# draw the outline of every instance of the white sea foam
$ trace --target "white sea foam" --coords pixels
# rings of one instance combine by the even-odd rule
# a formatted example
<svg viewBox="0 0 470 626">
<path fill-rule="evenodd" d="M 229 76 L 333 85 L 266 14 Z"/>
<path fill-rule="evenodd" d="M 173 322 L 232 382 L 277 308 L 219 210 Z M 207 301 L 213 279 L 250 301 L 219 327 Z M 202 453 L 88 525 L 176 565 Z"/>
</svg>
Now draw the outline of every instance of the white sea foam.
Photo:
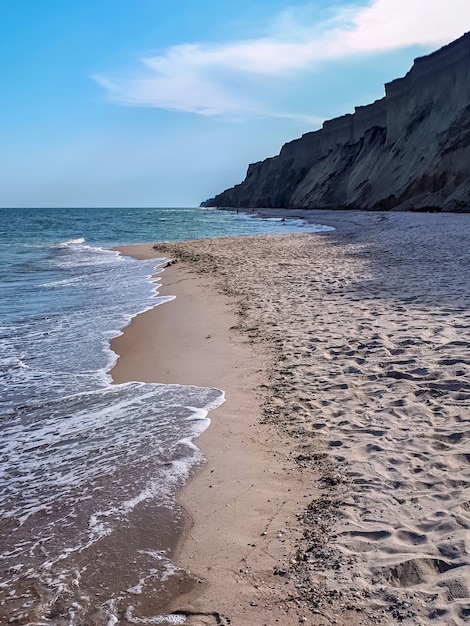
<svg viewBox="0 0 470 626">
<path fill-rule="evenodd" d="M 138 595 L 142 594 L 143 588 L 145 581 L 145 579 L 140 579 L 142 580 L 139 580 L 138 584 L 131 588 L 127 589 L 127 593 L 132 593 L 130 594 Z"/>
<path fill-rule="evenodd" d="M 85 242 L 85 238 L 82 237 L 74 239 L 68 240 L 54 244 L 54 246 L 58 248 L 67 247 L 79 244 L 81 244 Z"/>
<path fill-rule="evenodd" d="M 42 288 L 54 288 L 68 286 L 79 285 L 81 282 L 81 277 L 76 277 L 74 278 L 57 280 L 40 284 L 38 286 Z"/>
<path fill-rule="evenodd" d="M 125 383 L 58 399 L 37 407 L 32 413 L 20 411 L 8 421 L 0 441 L 0 474 L 7 489 L 0 494 L 0 505 L 4 521 L 11 519 L 15 523 L 0 556 L 0 567 L 9 573 L 4 582 L 6 592 L 12 594 L 25 580 L 35 580 L 49 590 L 53 597 L 70 594 L 70 586 L 80 588 L 80 576 L 67 570 L 71 557 L 81 554 L 95 543 L 119 529 L 136 508 L 149 501 L 162 508 L 173 509 L 175 492 L 186 480 L 193 466 L 202 460 L 202 455 L 192 440 L 206 428 L 209 422 L 206 412 L 223 402 L 223 393 L 216 389 L 137 383 Z M 157 580 L 163 583 L 179 571 L 163 552 L 146 551 L 142 573 L 128 590 L 135 594 L 148 583 Z M 149 622 L 137 621 L 133 623 L 181 623 L 160 621 L 155 617 Z"/>
<path fill-rule="evenodd" d="M 187 621 L 184 615 L 167 615 L 151 617 L 142 618 L 134 617 L 134 606 L 129 606 L 125 614 L 125 618 L 129 623 L 133 624 L 146 625 L 165 624 L 169 625 L 178 624 L 183 624 Z"/>
<path fill-rule="evenodd" d="M 116 252 L 85 244 L 83 238 L 74 238 L 48 248 L 49 252 L 28 268 L 34 277 L 45 278 L 33 284 L 33 289 L 26 290 L 11 300 L 2 324 L 1 354 L 12 363 L 20 360 L 29 371 L 7 371 L 0 360 L 0 395 L 7 407 L 37 401 L 45 397 L 56 397 L 79 390 L 101 387 L 112 382 L 107 371 L 115 364 L 117 357 L 110 349 L 109 341 L 120 334 L 136 315 L 172 299 L 158 296 L 159 278 L 154 274 L 162 271 L 159 266 L 161 259 L 144 262 L 121 256 Z M 39 310 L 39 314 L 24 318 L 25 307 Z"/>
<path fill-rule="evenodd" d="M 20 412 L 4 426 L 0 443 L 0 473 L 9 477 L 6 498 L 0 494 L 0 504 L 6 517 L 14 517 L 24 522 L 41 507 L 42 510 L 81 487 L 80 501 L 88 495 L 91 484 L 101 476 L 114 474 L 124 465 L 136 461 L 149 463 L 155 451 L 166 449 L 167 459 L 171 458 L 172 452 L 183 441 L 187 444 L 206 427 L 207 411 L 223 401 L 223 392 L 190 387 L 128 383 L 62 398 L 34 408 L 34 421 L 28 420 L 28 415 Z M 147 480 L 144 488 L 119 504 L 120 511 L 134 507 L 136 503 L 153 496 L 162 487 Z M 202 408 L 178 405 L 191 394 L 203 403 Z M 171 481 L 178 479 L 182 471 L 178 464 L 171 471 Z M 35 494 L 40 494 L 39 501 Z"/>
</svg>

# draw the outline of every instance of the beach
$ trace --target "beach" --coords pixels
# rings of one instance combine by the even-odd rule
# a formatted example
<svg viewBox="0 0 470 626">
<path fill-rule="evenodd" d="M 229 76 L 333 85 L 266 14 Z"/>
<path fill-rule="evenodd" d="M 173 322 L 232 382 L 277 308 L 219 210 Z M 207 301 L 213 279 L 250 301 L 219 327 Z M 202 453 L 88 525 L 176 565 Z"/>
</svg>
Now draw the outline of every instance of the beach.
<svg viewBox="0 0 470 626">
<path fill-rule="evenodd" d="M 207 461 L 179 494 L 188 516 L 187 530 L 176 549 L 176 562 L 199 580 L 186 594 L 175 597 L 166 610 L 185 614 L 188 624 L 373 624 L 378 623 L 463 624 L 470 614 L 470 570 L 467 541 L 470 514 L 469 479 L 470 321 L 469 256 L 470 222 L 469 215 L 311 211 L 307 218 L 337 228 L 333 233 L 238 237 L 126 247 L 120 253 L 142 258 L 165 256 L 171 263 L 164 269 L 159 295 L 173 295 L 177 298 L 136 317 L 111 347 L 121 356 L 111 373 L 116 383 L 133 380 L 216 387 L 225 390 L 225 403 L 210 414 L 212 424 L 197 441 Z"/>
<path fill-rule="evenodd" d="M 4 227 L 0 234 L 1 331 L 0 392 L 2 411 L 2 437 L 0 441 L 0 524 L 2 531 L 0 602 L 0 622 L 72 624 L 109 624 L 134 620 L 158 621 L 169 600 L 201 587 L 200 578 L 182 572 L 171 559 L 190 520 L 174 498 L 202 462 L 203 454 L 192 442 L 208 428 L 211 412 L 224 401 L 224 391 L 215 387 L 147 382 L 145 356 L 160 352 L 152 324 L 144 335 L 148 345 L 136 357 L 141 369 L 130 376 L 135 381 L 116 385 L 109 374 L 118 357 L 109 344 L 135 316 L 175 297 L 157 297 L 164 258 L 140 260 L 112 251 L 115 246 L 149 241 L 174 241 L 213 237 L 318 231 L 301 220 L 263 220 L 250 215 L 188 208 L 159 208 L 141 209 L 2 209 Z M 178 373 L 185 362 L 193 380 L 201 347 L 194 338 L 195 330 L 183 316 L 177 334 L 186 333 L 187 341 L 175 359 Z M 186 289 L 178 294 L 178 306 L 168 301 L 171 320 L 185 310 Z M 159 334 L 169 342 L 175 333 L 174 326 Z M 212 297 L 211 310 L 215 311 L 219 299 Z M 126 362 L 137 345 L 133 338 Z M 173 370 L 166 380 L 178 380 Z M 194 313 L 196 301 L 187 304 Z M 138 328 L 147 317 L 139 317 Z"/>
</svg>

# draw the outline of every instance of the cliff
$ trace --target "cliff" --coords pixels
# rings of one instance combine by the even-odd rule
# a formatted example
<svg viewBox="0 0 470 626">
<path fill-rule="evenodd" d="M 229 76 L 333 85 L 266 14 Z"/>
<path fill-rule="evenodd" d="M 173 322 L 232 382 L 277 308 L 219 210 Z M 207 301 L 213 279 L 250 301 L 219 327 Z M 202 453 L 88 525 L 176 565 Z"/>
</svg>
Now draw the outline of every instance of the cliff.
<svg viewBox="0 0 470 626">
<path fill-rule="evenodd" d="M 429 55 L 416 59 L 410 71 L 404 77 L 385 84 L 385 97 L 367 106 L 357 107 L 354 113 L 324 122 L 322 129 L 308 133 L 282 147 L 279 155 L 251 165 L 243 182 L 205 202 L 201 206 L 306 208 L 322 209 L 417 210 L 470 211 L 470 33 Z"/>
</svg>

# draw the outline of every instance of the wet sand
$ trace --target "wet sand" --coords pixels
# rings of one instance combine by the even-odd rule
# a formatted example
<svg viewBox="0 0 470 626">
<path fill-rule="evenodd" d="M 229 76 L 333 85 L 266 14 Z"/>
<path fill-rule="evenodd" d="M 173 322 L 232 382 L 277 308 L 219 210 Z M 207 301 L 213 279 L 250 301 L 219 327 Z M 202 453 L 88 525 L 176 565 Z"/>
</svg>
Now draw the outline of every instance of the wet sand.
<svg viewBox="0 0 470 626">
<path fill-rule="evenodd" d="M 180 495 L 180 501 L 188 512 L 188 533 L 182 537 L 175 562 L 199 578 L 198 590 L 192 591 L 191 578 L 184 585 L 189 591 L 165 608 L 165 613 L 182 612 L 188 615 L 187 624 L 258 624 L 271 623 L 298 624 L 295 613 L 288 618 L 287 586 L 292 594 L 293 584 L 273 573 L 291 556 L 281 533 L 295 520 L 295 513 L 304 507 L 306 495 L 312 495 L 312 489 L 306 489 L 295 463 L 285 452 L 290 442 L 269 424 L 260 424 L 271 354 L 253 345 L 239 329 L 238 299 L 218 291 L 220 284 L 213 276 L 200 276 L 189 263 L 180 262 L 165 269 L 159 295 L 176 295 L 175 299 L 138 316 L 112 344 L 113 350 L 121 356 L 111 374 L 116 384 L 131 380 L 216 387 L 225 390 L 226 398 L 222 406 L 209 414 L 211 426 L 196 442 L 208 460 Z M 151 245 L 125 247 L 122 251 L 138 258 L 161 256 Z"/>
<path fill-rule="evenodd" d="M 176 294 L 176 299 L 136 318 L 112 347 L 122 356 L 113 375 L 118 382 L 130 379 L 216 386 L 226 390 L 227 402 L 211 414 L 212 425 L 197 442 L 209 460 L 180 496 L 194 523 L 182 545 L 177 562 L 201 578 L 200 588 L 177 600 L 170 609 L 199 613 L 187 619 L 190 624 L 371 624 L 375 623 L 464 624 L 470 614 L 470 566 L 468 548 L 470 517 L 470 352 L 470 215 L 433 214 L 314 212 L 312 220 L 340 227 L 333 233 L 234 238 L 127 248 L 127 254 L 165 256 L 179 261 L 164 271 L 162 294 Z"/>
</svg>

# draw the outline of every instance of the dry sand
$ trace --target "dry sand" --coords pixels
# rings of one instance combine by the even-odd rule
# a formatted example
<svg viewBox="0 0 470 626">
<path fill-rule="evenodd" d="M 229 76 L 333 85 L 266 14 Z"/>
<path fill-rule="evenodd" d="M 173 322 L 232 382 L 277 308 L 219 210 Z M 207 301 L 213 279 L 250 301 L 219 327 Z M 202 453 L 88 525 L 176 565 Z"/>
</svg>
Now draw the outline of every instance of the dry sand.
<svg viewBox="0 0 470 626">
<path fill-rule="evenodd" d="M 134 362 L 143 361 L 152 381 L 167 372 L 167 381 L 218 386 L 226 390 L 227 403 L 212 414 L 213 424 L 199 441 L 209 461 L 181 495 L 195 522 L 180 555 L 180 562 L 206 581 L 198 594 L 179 599 L 174 607 L 205 613 L 189 619 L 191 624 L 368 624 L 372 623 L 463 624 L 470 618 L 470 571 L 468 537 L 470 518 L 470 290 L 469 285 L 470 215 L 317 212 L 312 219 L 342 226 L 333 234 L 250 237 L 158 245 L 158 253 L 180 261 L 162 274 L 166 290 L 177 299 L 152 311 Z M 182 343 L 173 364 L 148 339 L 157 329 L 165 308 L 179 311 L 177 289 L 181 306 L 191 284 L 193 290 L 185 308 L 188 321 L 198 300 L 201 323 L 198 341 L 196 332 L 180 341 L 182 318 L 164 330 L 169 351 Z M 193 349 L 183 380 L 174 379 L 186 352 Z M 137 343 L 122 344 L 123 367 Z M 123 339 L 145 317 L 140 315 L 126 331 Z M 213 365 L 208 344 L 217 344 Z"/>
</svg>

